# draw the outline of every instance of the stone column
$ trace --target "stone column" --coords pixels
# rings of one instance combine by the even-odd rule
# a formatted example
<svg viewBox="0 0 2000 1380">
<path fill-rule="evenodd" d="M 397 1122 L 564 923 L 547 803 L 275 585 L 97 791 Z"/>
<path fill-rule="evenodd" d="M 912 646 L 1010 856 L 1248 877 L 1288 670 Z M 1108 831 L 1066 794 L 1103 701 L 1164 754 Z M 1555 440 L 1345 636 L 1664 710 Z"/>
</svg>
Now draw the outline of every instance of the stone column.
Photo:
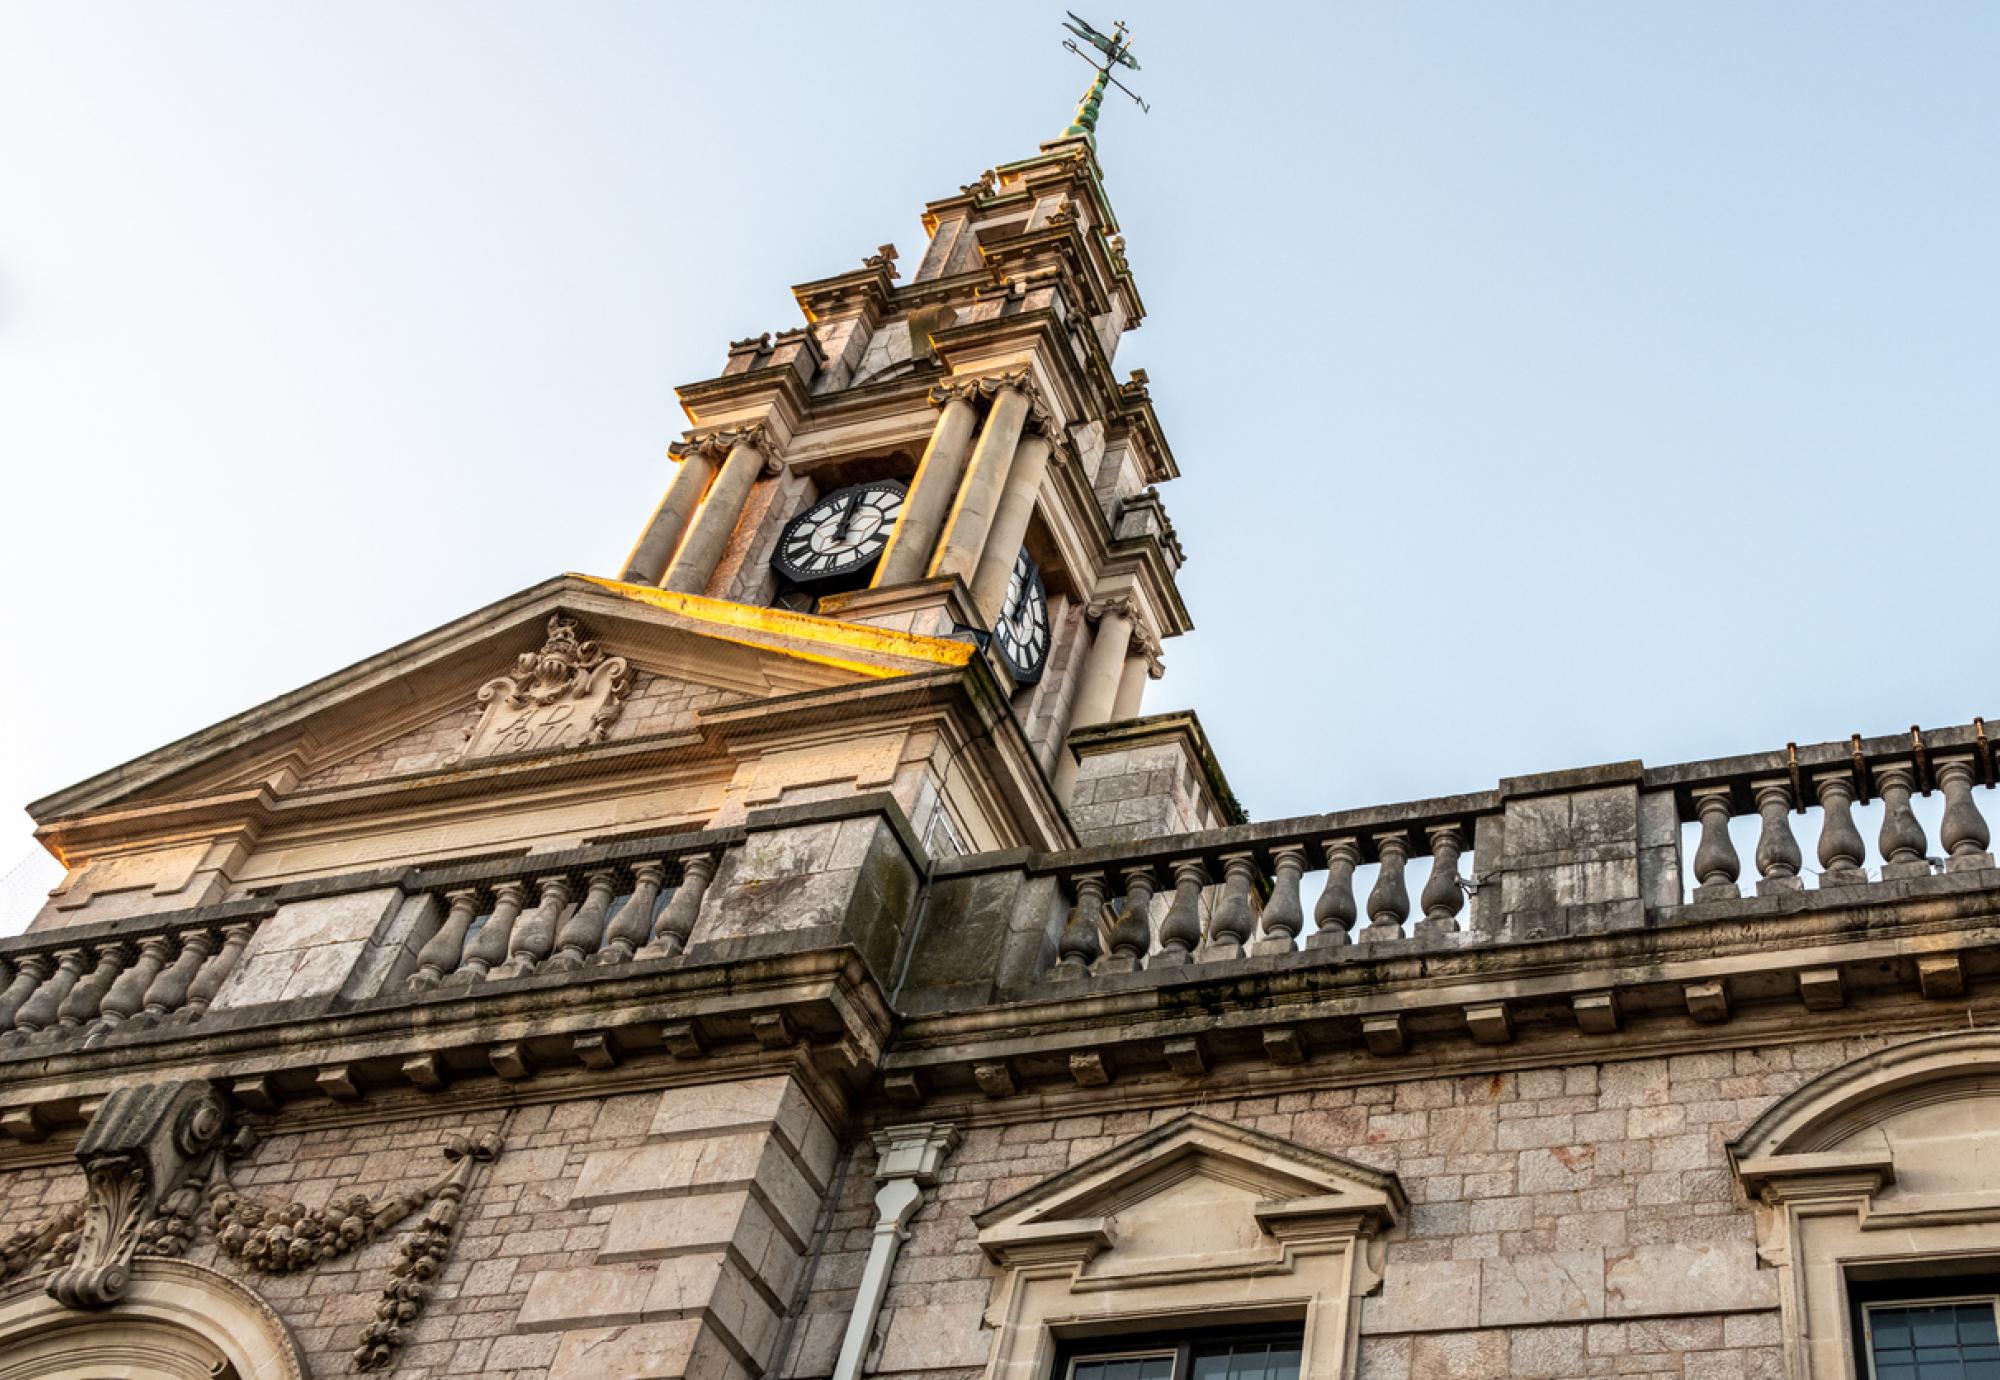
<svg viewBox="0 0 2000 1380">
<path fill-rule="evenodd" d="M 668 452 L 679 459 L 679 466 L 642 535 L 627 559 L 620 578 L 627 582 L 656 585 L 662 580 L 670 561 L 716 471 L 714 437 L 696 441 L 674 443 Z"/>
<path fill-rule="evenodd" d="M 1111 720 L 1135 625 L 1135 611 L 1129 599 L 1122 598 L 1089 604 L 1085 615 L 1095 620 L 1098 626 L 1083 664 L 1065 735 L 1078 729 L 1091 727 Z M 1079 767 L 1073 754 L 1065 748 L 1058 753 L 1054 786 L 1059 799 L 1067 803 Z"/>
<path fill-rule="evenodd" d="M 929 566 L 932 552 L 964 471 L 976 418 L 973 403 L 980 389 L 977 379 L 934 386 L 929 393 L 930 402 L 942 410 L 871 584 L 877 588 L 921 579 Z"/>
<path fill-rule="evenodd" d="M 1029 435 L 1021 441 L 1010 465 L 984 548 L 971 581 L 970 592 L 983 626 L 992 626 L 998 620 L 1009 586 L 1016 559 L 1024 542 L 1051 453 L 1051 441 L 1044 435 Z"/>
<path fill-rule="evenodd" d="M 699 594 L 705 589 L 735 529 L 751 490 L 765 466 L 763 427 L 755 426 L 729 434 L 731 442 L 726 461 L 695 516 L 687 535 L 668 570 L 663 587 L 678 592 Z"/>
<path fill-rule="evenodd" d="M 1120 722 L 1138 717 L 1141 711 L 1144 688 L 1147 679 L 1160 679 L 1164 673 L 1157 642 L 1141 627 L 1135 629 L 1133 648 L 1122 669 L 1109 722 Z"/>
<path fill-rule="evenodd" d="M 956 1142 L 957 1130 L 946 1123 L 917 1123 L 876 1132 L 873 1138 L 878 1154 L 876 1177 L 881 1186 L 876 1195 L 878 1215 L 859 1286 L 833 1372 L 833 1380 L 859 1380 L 900 1246 L 908 1235 L 908 1224 L 923 1200 L 923 1189 L 935 1184 L 942 1160 Z"/>
<path fill-rule="evenodd" d="M 1031 409 L 1029 380 L 1024 375 L 1010 378 L 997 389 L 955 500 L 935 557 L 928 572 L 933 579 L 954 575 L 970 586 L 980 561 Z"/>
</svg>

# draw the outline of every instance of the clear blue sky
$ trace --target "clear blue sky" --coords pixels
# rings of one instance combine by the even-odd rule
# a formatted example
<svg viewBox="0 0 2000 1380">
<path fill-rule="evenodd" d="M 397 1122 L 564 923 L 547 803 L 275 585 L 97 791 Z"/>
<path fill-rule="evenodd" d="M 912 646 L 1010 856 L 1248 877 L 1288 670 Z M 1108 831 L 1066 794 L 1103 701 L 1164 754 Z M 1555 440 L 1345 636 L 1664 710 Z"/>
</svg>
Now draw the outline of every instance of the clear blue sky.
<svg viewBox="0 0 2000 1380">
<path fill-rule="evenodd" d="M 1656 763 L 1993 714 L 2000 652 L 1988 630 L 2000 340 L 2000 6 L 1970 3 L 1119 4 L 1136 29 L 1150 114 L 1108 103 L 1100 149 L 1151 316 L 1117 363 L 1145 367 L 1186 476 L 1165 492 L 1190 556 L 1183 583 L 1197 620 L 1146 707 L 1197 706 L 1244 801 L 1259 818 L 1487 786 L 1501 775 L 1638 755 Z M 85 4 L 0 2 L 0 550 L 5 576 L 0 803 L 22 803 L 565 569 L 612 573 L 658 494 L 681 422 L 670 386 L 716 373 L 728 339 L 797 323 L 787 286 L 849 267 L 885 239 L 916 255 L 920 205 L 1059 131 L 1089 73 L 1059 48 L 1061 7 L 959 5 Z"/>
</svg>

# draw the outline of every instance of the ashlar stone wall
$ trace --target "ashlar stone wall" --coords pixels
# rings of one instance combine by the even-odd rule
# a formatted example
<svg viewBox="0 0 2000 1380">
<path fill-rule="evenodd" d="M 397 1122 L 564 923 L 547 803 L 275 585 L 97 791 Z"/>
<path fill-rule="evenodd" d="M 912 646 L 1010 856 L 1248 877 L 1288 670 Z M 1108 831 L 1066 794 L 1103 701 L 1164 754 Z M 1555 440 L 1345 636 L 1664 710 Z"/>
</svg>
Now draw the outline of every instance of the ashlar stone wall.
<svg viewBox="0 0 2000 1380">
<path fill-rule="evenodd" d="M 1388 1242 L 1383 1289 L 1362 1303 L 1359 1373 L 1363 1380 L 1473 1380 L 1488 1377 L 1680 1376 L 1690 1380 L 1776 1380 L 1782 1368 L 1775 1276 L 1756 1262 L 1753 1214 L 1735 1194 L 1724 1145 L 1777 1099 L 1819 1073 L 1889 1042 L 1858 1038 L 1557 1067 L 1405 1079 L 1199 1102 L 1201 1113 L 1399 1174 L 1412 1202 L 1407 1222 Z M 1190 1109 L 1192 1102 L 1078 1114 L 1025 1116 L 968 1127 L 912 1227 L 888 1292 L 869 1362 L 870 1374 L 968 1380 L 983 1370 L 992 1333 L 980 1327 L 997 1271 L 978 1250 L 973 1215 Z M 858 1146 L 787 1375 L 828 1376 L 861 1273 L 873 1224 L 873 1150 Z"/>
<path fill-rule="evenodd" d="M 599 1380 L 648 1374 L 738 1380 L 762 1374 L 775 1355 L 784 1314 L 794 1298 L 839 1148 L 825 1119 L 792 1076 L 773 1074 L 695 1085 L 510 1107 L 471 1107 L 412 1115 L 385 1109 L 312 1107 L 263 1119 L 272 1129 L 229 1173 L 235 1189 L 265 1205 L 318 1207 L 360 1193 L 377 1201 L 429 1182 L 449 1167 L 442 1150 L 453 1137 L 499 1133 L 505 1148 L 474 1177 L 448 1261 L 391 1373 L 402 1380 L 474 1375 L 519 1380 Z M 419 1212 L 369 1246 L 294 1273 L 267 1273 L 228 1257 L 206 1231 L 185 1257 L 247 1285 L 274 1305 L 320 1377 L 352 1375 L 352 1355 L 381 1303 L 404 1233 L 419 1223 Z M 81 1196 L 84 1178 L 76 1166 L 55 1161 L 0 1174 L 0 1240 Z M 289 1132 L 301 1118 L 320 1124 Z"/>
</svg>

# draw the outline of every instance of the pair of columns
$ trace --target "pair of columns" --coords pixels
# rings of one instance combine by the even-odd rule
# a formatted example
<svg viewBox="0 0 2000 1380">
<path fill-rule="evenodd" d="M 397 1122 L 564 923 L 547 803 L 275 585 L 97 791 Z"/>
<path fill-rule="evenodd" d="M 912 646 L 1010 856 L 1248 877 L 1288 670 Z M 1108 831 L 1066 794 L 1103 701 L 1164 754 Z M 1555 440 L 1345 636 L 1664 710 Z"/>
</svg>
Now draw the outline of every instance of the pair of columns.
<svg viewBox="0 0 2000 1380">
<path fill-rule="evenodd" d="M 1085 616 L 1097 626 L 1084 661 L 1072 705 L 1068 731 L 1134 718 L 1139 714 L 1146 680 L 1163 675 L 1159 643 L 1141 621 L 1129 595 L 1091 602 Z M 1058 798 L 1067 803 L 1073 788 L 1079 764 L 1066 747 L 1058 754 L 1054 784 Z"/>
<path fill-rule="evenodd" d="M 739 521 L 750 492 L 767 467 L 767 444 L 764 426 L 755 424 L 673 444 L 669 451 L 681 464 L 620 576 L 627 582 L 662 586 L 673 591 L 698 594 L 705 590 Z"/>
<path fill-rule="evenodd" d="M 950 382 L 932 388 L 929 399 L 941 411 L 872 584 L 881 587 L 927 578 L 957 577 L 965 583 L 981 619 L 989 625 L 998 618 L 1051 453 L 1052 422 L 1037 398 L 1028 372 Z M 981 398 L 991 399 L 983 425 L 979 423 L 976 405 Z"/>
</svg>

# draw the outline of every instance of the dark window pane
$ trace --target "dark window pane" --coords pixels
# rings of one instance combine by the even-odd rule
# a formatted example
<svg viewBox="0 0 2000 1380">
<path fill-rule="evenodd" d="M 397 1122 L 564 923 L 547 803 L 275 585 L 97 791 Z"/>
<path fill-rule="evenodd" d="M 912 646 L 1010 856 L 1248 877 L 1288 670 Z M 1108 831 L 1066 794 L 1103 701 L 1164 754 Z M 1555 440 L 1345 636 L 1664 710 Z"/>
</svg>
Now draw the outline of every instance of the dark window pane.
<svg viewBox="0 0 2000 1380">
<path fill-rule="evenodd" d="M 1268 1380 L 1299 1380 L 1301 1357 L 1300 1347 L 1276 1347 L 1271 1352 Z"/>
<path fill-rule="evenodd" d="M 1173 1368 L 1173 1359 L 1170 1355 L 1147 1359 L 1143 1364 L 1140 1380 L 1171 1380 Z"/>
</svg>

